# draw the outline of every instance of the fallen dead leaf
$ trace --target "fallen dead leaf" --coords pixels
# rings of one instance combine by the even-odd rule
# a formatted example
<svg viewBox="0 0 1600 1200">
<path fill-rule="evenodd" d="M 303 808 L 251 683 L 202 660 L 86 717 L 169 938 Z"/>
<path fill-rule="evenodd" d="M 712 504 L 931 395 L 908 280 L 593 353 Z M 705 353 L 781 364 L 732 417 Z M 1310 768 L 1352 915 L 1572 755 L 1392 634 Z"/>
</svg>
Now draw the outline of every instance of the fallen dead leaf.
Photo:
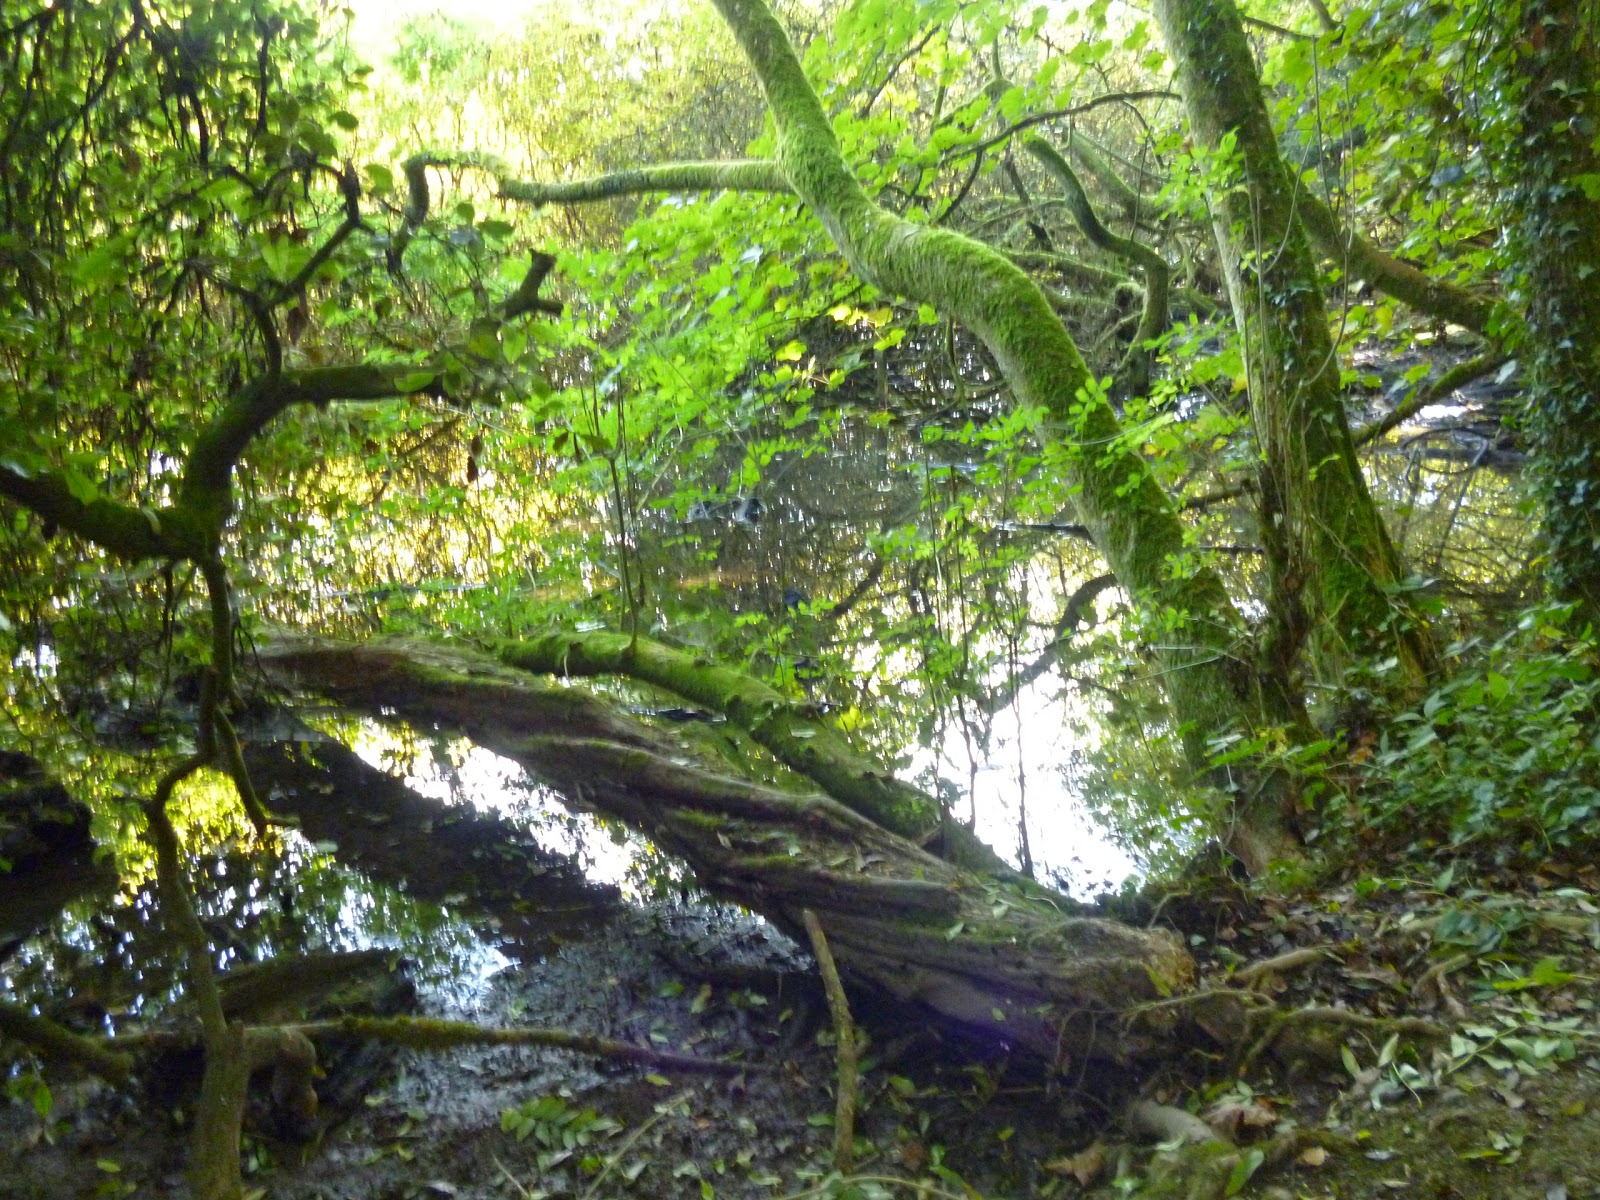
<svg viewBox="0 0 1600 1200">
<path fill-rule="evenodd" d="M 1046 1170 L 1057 1174 L 1070 1175 L 1084 1188 L 1091 1186 L 1104 1172 L 1107 1164 L 1108 1150 L 1103 1142 L 1097 1141 L 1078 1154 L 1050 1160 L 1043 1165 Z"/>
<path fill-rule="evenodd" d="M 1237 1142 L 1242 1131 L 1249 1129 L 1263 1130 L 1272 1128 L 1278 1121 L 1278 1116 L 1269 1108 L 1257 1100 L 1228 1100 L 1215 1105 L 1203 1115 L 1206 1123 L 1221 1136 L 1231 1142 Z"/>
</svg>

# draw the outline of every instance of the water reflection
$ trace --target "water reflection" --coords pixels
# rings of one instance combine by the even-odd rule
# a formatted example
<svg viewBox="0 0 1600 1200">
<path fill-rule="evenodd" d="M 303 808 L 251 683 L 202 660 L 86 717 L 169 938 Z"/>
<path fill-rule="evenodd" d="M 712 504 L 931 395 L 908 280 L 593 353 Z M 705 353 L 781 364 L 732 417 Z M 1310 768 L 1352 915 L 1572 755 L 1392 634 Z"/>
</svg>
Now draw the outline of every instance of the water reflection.
<svg viewBox="0 0 1600 1200">
<path fill-rule="evenodd" d="M 373 721 L 363 722 L 351 746 L 367 764 L 399 777 L 406 787 L 422 796 L 504 818 L 526 829 L 546 852 L 575 861 L 587 881 L 617 888 L 625 898 L 637 902 L 660 896 L 682 881 L 682 868 L 661 855 L 650 843 L 618 823 L 571 808 L 555 790 L 530 778 L 519 764 L 461 738 L 435 738 L 422 742 Z"/>
<path fill-rule="evenodd" d="M 1016 693 L 1015 701 L 991 717 L 985 741 L 947 735 L 937 748 L 911 747 L 911 778 L 932 774 L 945 780 L 961 780 L 967 808 L 956 808 L 957 818 L 974 817 L 976 833 L 1017 867 L 1024 866 L 1024 848 L 1037 878 L 1074 897 L 1086 900 L 1142 875 L 1143 865 L 1113 840 L 1105 827 L 1094 821 L 1084 809 L 1075 767 L 1081 753 L 1081 739 L 1063 713 L 1074 704 L 1066 683 L 1053 671 Z"/>
<path fill-rule="evenodd" d="M 188 873 L 197 913 L 214 946 L 213 966 L 223 971 L 285 955 L 314 951 L 348 952 L 390 948 L 412 963 L 417 980 L 440 995 L 469 994 L 511 960 L 480 938 L 471 923 L 444 907 L 427 903 L 342 865 L 333 853 L 288 830 L 271 844 L 224 847 L 191 860 Z M 0 968 L 0 991 L 42 1004 L 45 1013 L 80 1031 L 109 1033 L 146 1026 L 180 1003 L 185 990 L 177 947 L 161 924 L 153 881 L 129 891 L 93 897 L 72 906 L 48 928 L 22 945 Z"/>
<path fill-rule="evenodd" d="M 787 416 L 789 400 L 756 379 L 738 410 L 711 429 L 661 418 L 644 382 L 620 383 L 613 402 L 629 406 L 630 448 L 613 461 L 541 459 L 527 470 L 486 471 L 444 506 L 423 501 L 418 522 L 363 525 L 363 542 L 338 541 L 339 553 L 370 558 L 360 570 L 323 573 L 357 590 L 311 596 L 296 620 L 325 620 L 329 627 L 515 636 L 559 625 L 632 629 L 752 670 L 830 713 L 872 754 L 939 789 L 1003 853 L 1082 895 L 1149 864 L 1152 813 L 1111 811 L 1135 845 L 1125 850 L 1083 807 L 1085 763 L 1109 742 L 1100 717 L 1120 704 L 1141 705 L 1149 683 L 1136 647 L 1090 658 L 1074 640 L 1075 666 L 1034 676 L 1012 701 L 1010 673 L 1037 660 L 1075 589 L 1106 569 L 1072 522 L 1071 497 L 1026 417 L 1017 415 L 969 344 L 958 345 L 966 386 L 951 390 L 943 358 L 888 357 L 874 387 L 864 373 L 838 386 L 827 418 Z M 1519 382 L 1507 375 L 1460 390 L 1363 454 L 1369 481 L 1412 565 L 1464 625 L 1525 595 L 1532 542 L 1516 479 L 1483 469 L 1481 423 L 1509 404 Z M 517 815 L 592 876 L 638 898 L 659 893 L 669 872 L 642 844 L 600 819 L 568 813 L 549 791 L 529 785 L 513 765 L 462 744 L 442 754 L 393 744 L 369 727 L 359 752 L 404 774 L 417 790 L 486 812 Z M 1193 514 L 1197 546 L 1227 550 L 1211 557 L 1248 619 L 1264 614 L 1249 495 Z M 1162 481 L 1192 497 L 1247 477 L 1254 460 L 1239 435 L 1146 452 Z M 1458 349 L 1400 354 L 1387 344 L 1362 349 L 1353 361 L 1352 406 L 1372 392 L 1372 418 L 1392 409 L 1398 393 L 1461 357 Z M 1166 413 L 1197 428 L 1237 399 L 1188 391 Z M 1182 781 L 1151 780 L 1118 796 L 1182 792 Z"/>
</svg>

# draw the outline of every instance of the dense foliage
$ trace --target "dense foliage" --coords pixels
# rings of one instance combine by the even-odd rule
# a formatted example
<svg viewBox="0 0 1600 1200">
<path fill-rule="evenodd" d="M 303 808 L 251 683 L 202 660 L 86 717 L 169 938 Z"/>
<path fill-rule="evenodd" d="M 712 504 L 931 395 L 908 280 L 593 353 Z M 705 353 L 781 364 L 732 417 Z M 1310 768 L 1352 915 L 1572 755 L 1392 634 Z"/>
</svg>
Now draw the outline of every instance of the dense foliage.
<svg viewBox="0 0 1600 1200">
<path fill-rule="evenodd" d="M 261 679 L 249 651 L 283 629 L 495 640 L 604 627 L 742 665 L 882 762 L 911 769 L 939 820 L 1006 830 L 1000 853 L 1049 883 L 1067 855 L 1032 843 L 1023 744 L 1047 727 L 1073 736 L 1046 774 L 1111 819 L 1151 863 L 1221 835 L 1252 872 L 1320 849 L 1330 870 L 1380 841 L 1462 845 L 1520 862 L 1600 838 L 1593 642 L 1600 491 L 1600 42 L 1589 6 L 1564 0 L 1375 2 L 1338 11 L 1318 0 L 1164 0 L 1148 15 L 1108 4 L 818 2 L 697 4 L 540 5 L 513 37 L 438 15 L 409 22 L 386 61 L 361 64 L 341 19 L 296 4 L 60 0 L 7 7 L 0 37 L 0 633 L 7 704 L 0 744 L 33 754 L 89 799 L 130 880 L 155 875 L 191 962 L 207 959 L 182 872 L 200 844 L 267 836 L 232 723 Z M 1004 803 L 980 814 L 979 768 L 1003 747 L 1018 763 Z M 743 773 L 793 785 L 789 769 L 735 739 L 720 749 Z M 214 1052 L 228 1025 L 201 1003 Z"/>
</svg>

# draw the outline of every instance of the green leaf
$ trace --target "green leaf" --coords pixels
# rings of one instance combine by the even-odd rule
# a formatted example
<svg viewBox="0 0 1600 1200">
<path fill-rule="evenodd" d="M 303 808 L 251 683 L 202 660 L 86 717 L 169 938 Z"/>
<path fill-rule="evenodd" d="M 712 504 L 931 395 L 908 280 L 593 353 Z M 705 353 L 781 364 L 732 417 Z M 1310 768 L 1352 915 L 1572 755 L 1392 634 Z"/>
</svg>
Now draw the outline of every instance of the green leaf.
<svg viewBox="0 0 1600 1200">
<path fill-rule="evenodd" d="M 78 259 L 72 266 L 72 275 L 78 283 L 90 283 L 99 282 L 120 272 L 131 240 L 124 234 L 109 239 Z"/>
<path fill-rule="evenodd" d="M 1361 1071 L 1358 1062 L 1348 1045 L 1343 1045 L 1340 1049 L 1341 1060 L 1347 1072 L 1353 1079 L 1360 1077 Z"/>
<path fill-rule="evenodd" d="M 93 481 L 72 468 L 68 468 L 61 474 L 71 496 L 83 504 L 90 504 L 101 497 L 99 488 Z"/>
<path fill-rule="evenodd" d="M 1252 1148 L 1246 1152 L 1237 1160 L 1229 1177 L 1225 1190 L 1225 1196 L 1231 1196 L 1238 1194 L 1264 1161 L 1264 1152 L 1259 1148 Z"/>
<path fill-rule="evenodd" d="M 1574 981 L 1577 976 L 1562 969 L 1562 959 L 1552 956 L 1539 960 L 1529 974 L 1530 980 L 1537 986 L 1559 986 Z"/>
</svg>

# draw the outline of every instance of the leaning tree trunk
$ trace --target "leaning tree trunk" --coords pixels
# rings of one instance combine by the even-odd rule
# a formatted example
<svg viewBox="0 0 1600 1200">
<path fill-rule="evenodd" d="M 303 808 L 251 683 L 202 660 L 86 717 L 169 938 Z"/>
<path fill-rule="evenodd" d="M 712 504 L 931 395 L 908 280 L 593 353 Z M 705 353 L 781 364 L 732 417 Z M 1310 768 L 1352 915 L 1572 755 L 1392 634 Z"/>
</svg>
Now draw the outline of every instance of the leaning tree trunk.
<svg viewBox="0 0 1600 1200">
<path fill-rule="evenodd" d="M 1187 952 L 1167 934 L 1064 913 L 1047 899 L 946 863 L 822 794 L 786 792 L 722 774 L 696 762 L 697 753 L 577 688 L 551 686 L 470 651 L 404 641 L 354 644 L 305 639 L 269 647 L 263 660 L 277 673 L 354 708 L 458 730 L 476 743 L 515 760 L 579 805 L 619 819 L 685 860 L 706 888 L 759 912 L 803 941 L 803 912 L 815 912 L 842 969 L 852 980 L 1048 1066 L 1093 1062 L 1123 1063 L 1172 1049 L 1171 1007 L 1140 1007 L 1189 988 L 1195 971 Z"/>
<path fill-rule="evenodd" d="M 1212 197 L 1216 238 L 1246 361 L 1254 431 L 1262 458 L 1260 527 L 1269 573 L 1277 671 L 1286 671 L 1307 640 L 1320 675 L 1335 681 L 1353 658 L 1397 658 L 1406 691 L 1419 690 L 1437 663 L 1428 629 L 1395 593 L 1404 571 L 1356 460 L 1340 392 L 1340 371 L 1313 259 L 1296 215 L 1297 193 L 1281 159 L 1239 14 L 1231 0 L 1156 0 L 1154 11 L 1171 54 L 1196 142 L 1216 152 L 1231 138 L 1238 157 L 1238 175 Z"/>
<path fill-rule="evenodd" d="M 1067 450 L 1059 457 L 1081 521 L 1118 580 L 1162 632 L 1157 639 L 1160 673 L 1190 764 L 1206 772 L 1213 744 L 1255 730 L 1263 715 L 1256 674 L 1248 663 L 1246 628 L 1220 577 L 1208 567 L 1189 568 L 1182 521 L 1145 461 L 1126 436 L 1070 337 L 1039 287 L 1000 252 L 950 230 L 908 222 L 877 206 L 867 195 L 841 154 L 833 129 L 782 28 L 763 0 L 714 0 L 759 77 L 777 131 L 776 165 L 781 176 L 819 219 L 860 276 L 886 292 L 928 303 L 973 331 L 988 347 L 1019 404 L 1044 408 L 1048 430 Z M 1281 808 L 1277 776 L 1269 775 L 1234 790 L 1243 799 L 1230 825 L 1232 843 L 1251 871 L 1260 871 L 1273 858 L 1297 853 L 1297 842 Z"/>
<path fill-rule="evenodd" d="M 1520 93 L 1520 135 L 1513 142 L 1515 224 L 1514 251 L 1523 276 L 1532 392 L 1528 423 L 1537 482 L 1542 498 L 1547 571 L 1555 593 L 1579 604 L 1583 617 L 1600 630 L 1600 21 L 1588 0 L 1522 0 L 1520 31 L 1505 53 L 1511 57 L 1510 87 Z"/>
</svg>

